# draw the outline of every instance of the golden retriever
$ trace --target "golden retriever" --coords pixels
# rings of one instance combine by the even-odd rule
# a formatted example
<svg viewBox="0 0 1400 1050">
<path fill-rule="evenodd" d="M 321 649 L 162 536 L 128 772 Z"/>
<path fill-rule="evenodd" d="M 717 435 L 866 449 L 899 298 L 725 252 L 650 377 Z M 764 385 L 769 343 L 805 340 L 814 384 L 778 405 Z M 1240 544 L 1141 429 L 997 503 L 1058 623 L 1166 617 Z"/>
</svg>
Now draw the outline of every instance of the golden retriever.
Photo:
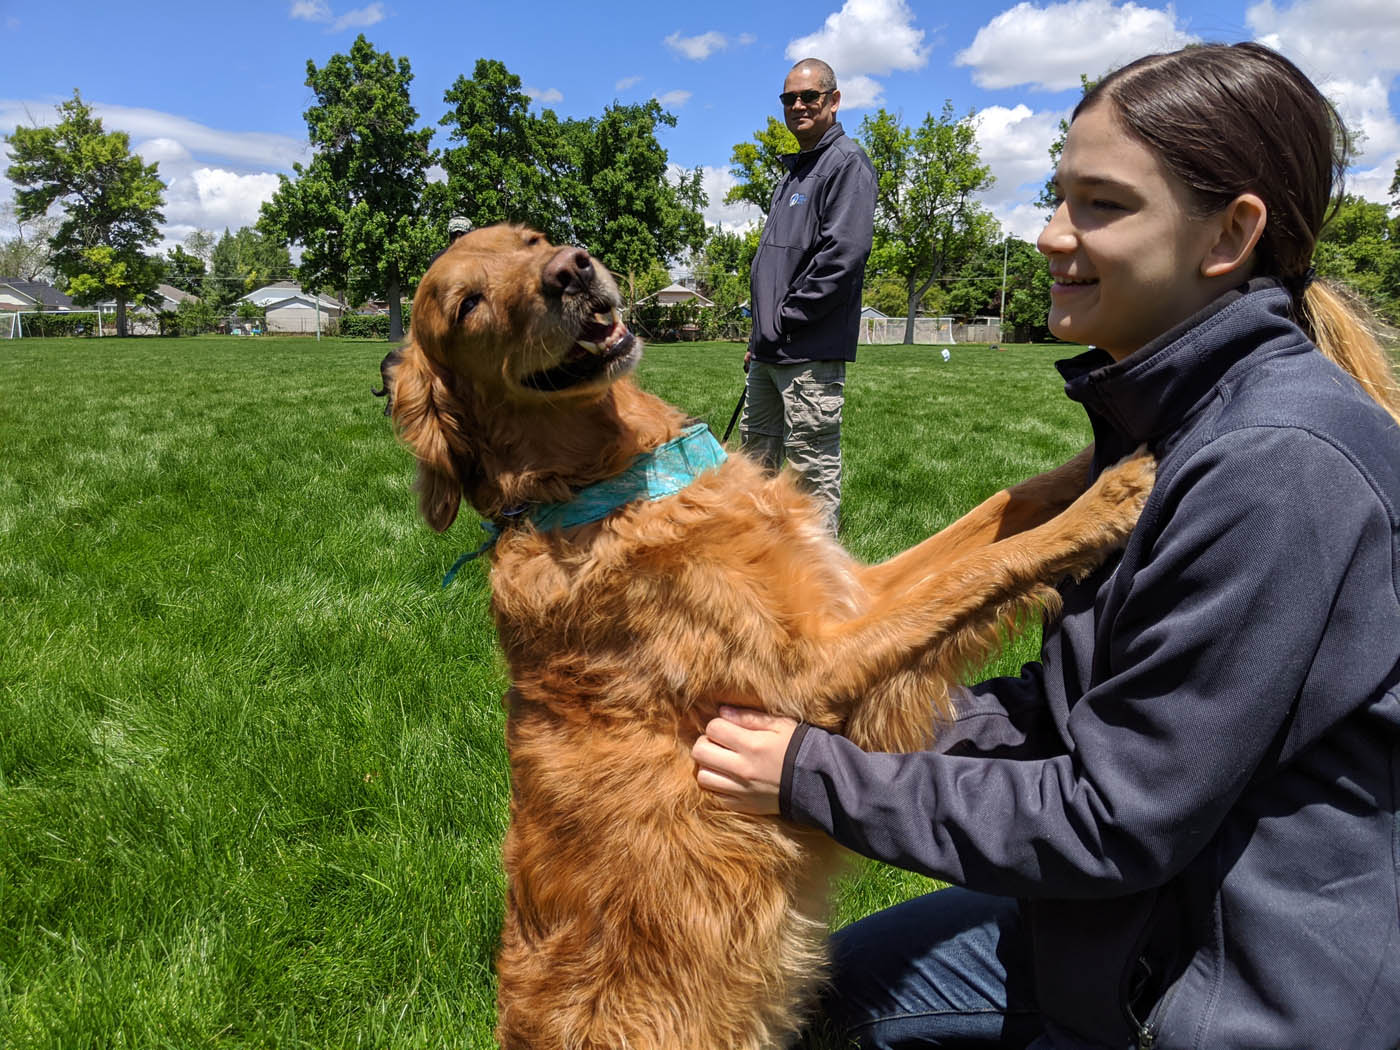
<svg viewBox="0 0 1400 1050">
<path fill-rule="evenodd" d="M 533 527 L 528 509 L 565 501 L 679 435 L 687 419 L 628 380 L 641 346 L 618 319 L 619 294 L 607 271 L 580 248 L 556 248 L 530 229 L 497 225 L 465 235 L 431 266 L 415 294 L 410 340 L 385 363 L 394 424 L 417 458 L 420 512 L 439 531 L 452 524 L 462 499 L 501 532 L 489 556 L 493 612 L 514 683 L 507 699 L 512 803 L 504 854 L 509 896 L 498 962 L 498 1040 L 506 1050 L 756 1050 L 783 1047 L 799 1028 L 823 973 L 826 886 L 839 850 L 824 836 L 788 823 L 727 813 L 697 786 L 689 749 L 722 701 L 758 706 L 845 734 L 867 750 L 915 749 L 927 745 L 939 717 L 949 716 L 948 684 L 995 649 L 1004 626 L 1054 599 L 1049 583 L 1096 567 L 1131 531 L 1154 477 L 1150 458 L 1132 459 L 1102 475 L 1085 493 L 1089 449 L 1063 467 L 999 493 L 935 537 L 879 566 L 860 565 L 827 534 L 815 505 L 786 473 L 773 478 L 739 454 L 667 498 L 628 502 L 597 521 L 562 530 Z"/>
</svg>

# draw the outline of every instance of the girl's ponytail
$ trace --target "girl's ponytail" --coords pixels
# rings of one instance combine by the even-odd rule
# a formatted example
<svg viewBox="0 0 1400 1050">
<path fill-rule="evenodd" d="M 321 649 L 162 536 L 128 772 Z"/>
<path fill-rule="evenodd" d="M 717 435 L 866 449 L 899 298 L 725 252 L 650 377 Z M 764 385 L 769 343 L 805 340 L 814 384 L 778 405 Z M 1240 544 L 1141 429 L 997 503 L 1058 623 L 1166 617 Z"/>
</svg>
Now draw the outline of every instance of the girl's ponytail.
<svg viewBox="0 0 1400 1050">
<path fill-rule="evenodd" d="M 1307 333 L 1323 354 L 1354 377 L 1372 398 L 1400 424 L 1400 392 L 1389 356 L 1375 335 L 1368 311 L 1359 299 L 1338 287 L 1315 279 L 1303 291 L 1299 320 Z"/>
</svg>

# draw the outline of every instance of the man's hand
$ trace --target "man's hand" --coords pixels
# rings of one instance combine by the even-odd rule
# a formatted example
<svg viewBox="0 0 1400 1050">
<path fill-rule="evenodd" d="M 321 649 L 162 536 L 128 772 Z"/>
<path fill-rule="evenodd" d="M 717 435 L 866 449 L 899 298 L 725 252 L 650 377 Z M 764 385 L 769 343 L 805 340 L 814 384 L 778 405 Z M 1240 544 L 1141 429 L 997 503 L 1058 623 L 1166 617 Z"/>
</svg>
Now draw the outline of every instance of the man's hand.
<svg viewBox="0 0 1400 1050">
<path fill-rule="evenodd" d="M 751 351 L 746 350 L 743 362 L 743 368 L 746 374 L 749 371 L 752 355 Z"/>
<path fill-rule="evenodd" d="M 721 707 L 719 717 L 710 721 L 692 749 L 692 757 L 697 765 L 697 784 L 717 795 L 726 807 L 736 811 L 756 815 L 778 815 L 780 786 L 784 759 L 797 723 L 791 719 L 752 709 Z"/>
</svg>

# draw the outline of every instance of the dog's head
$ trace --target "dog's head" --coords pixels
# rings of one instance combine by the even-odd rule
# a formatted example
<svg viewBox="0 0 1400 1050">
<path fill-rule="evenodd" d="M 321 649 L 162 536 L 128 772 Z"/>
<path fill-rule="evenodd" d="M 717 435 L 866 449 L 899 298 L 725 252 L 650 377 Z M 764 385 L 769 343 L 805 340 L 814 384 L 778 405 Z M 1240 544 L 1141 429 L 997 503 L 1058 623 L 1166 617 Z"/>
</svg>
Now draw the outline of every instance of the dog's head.
<svg viewBox="0 0 1400 1050">
<path fill-rule="evenodd" d="M 420 510 L 434 529 L 443 530 L 453 523 L 464 489 L 484 513 L 492 513 L 493 496 L 484 492 L 483 482 L 502 473 L 496 459 L 535 437 L 528 430 L 549 426 L 555 409 L 597 401 L 618 379 L 632 371 L 640 357 L 641 345 L 620 320 L 621 297 L 608 271 L 582 248 L 553 246 L 536 230 L 503 225 L 476 230 L 458 239 L 426 272 L 414 297 L 410 340 L 386 359 L 383 368 L 396 427 L 419 459 Z"/>
</svg>

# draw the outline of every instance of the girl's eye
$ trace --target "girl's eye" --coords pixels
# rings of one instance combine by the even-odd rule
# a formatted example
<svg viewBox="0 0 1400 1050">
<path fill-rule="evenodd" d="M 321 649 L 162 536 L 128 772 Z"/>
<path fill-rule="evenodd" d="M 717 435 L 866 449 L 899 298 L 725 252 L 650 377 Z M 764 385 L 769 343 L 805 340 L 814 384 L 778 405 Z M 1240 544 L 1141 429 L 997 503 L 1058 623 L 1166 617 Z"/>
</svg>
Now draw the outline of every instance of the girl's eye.
<svg viewBox="0 0 1400 1050">
<path fill-rule="evenodd" d="M 1097 209 L 1104 210 L 1123 210 L 1123 206 L 1115 201 L 1103 199 L 1095 199 L 1091 201 L 1091 206 Z"/>
<path fill-rule="evenodd" d="M 463 322 L 481 300 L 480 294 L 465 297 L 460 303 L 457 310 L 456 320 L 459 324 Z"/>
</svg>

